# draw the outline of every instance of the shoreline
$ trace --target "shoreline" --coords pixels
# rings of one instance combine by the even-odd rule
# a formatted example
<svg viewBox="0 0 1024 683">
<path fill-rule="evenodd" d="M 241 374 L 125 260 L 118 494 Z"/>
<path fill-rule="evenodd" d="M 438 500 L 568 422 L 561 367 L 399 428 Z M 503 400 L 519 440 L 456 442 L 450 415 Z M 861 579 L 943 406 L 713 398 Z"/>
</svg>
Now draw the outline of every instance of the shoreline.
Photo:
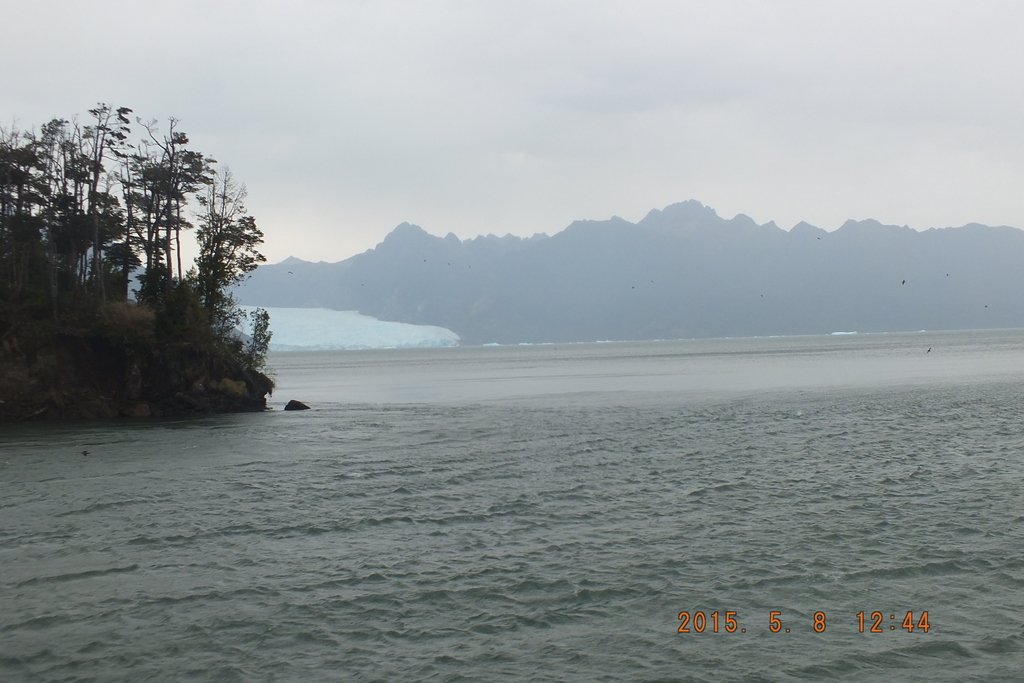
<svg viewBox="0 0 1024 683">
<path fill-rule="evenodd" d="M 147 346 L 124 344 L 104 334 L 67 328 L 47 329 L 43 326 L 31 323 L 13 327 L 0 339 L 0 424 L 30 421 L 164 417 L 182 417 L 235 412 L 259 412 L 267 409 L 267 395 L 273 391 L 273 382 L 263 373 L 244 368 L 238 361 L 215 349 L 183 345 Z"/>
</svg>

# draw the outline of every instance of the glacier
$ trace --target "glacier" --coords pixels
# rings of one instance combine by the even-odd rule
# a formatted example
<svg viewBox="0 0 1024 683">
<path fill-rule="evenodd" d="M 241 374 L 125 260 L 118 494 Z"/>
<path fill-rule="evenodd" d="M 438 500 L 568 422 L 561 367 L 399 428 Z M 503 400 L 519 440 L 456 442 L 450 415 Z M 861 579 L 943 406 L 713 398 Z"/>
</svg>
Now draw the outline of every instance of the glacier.
<svg viewBox="0 0 1024 683">
<path fill-rule="evenodd" d="M 273 334 L 269 348 L 273 351 L 341 350 L 440 347 L 459 345 L 459 337 L 455 332 L 441 327 L 382 321 L 355 311 L 341 311 L 319 308 L 283 308 L 269 307 L 264 309 L 270 314 L 270 329 Z M 247 313 L 253 312 L 257 306 L 239 306 Z"/>
</svg>

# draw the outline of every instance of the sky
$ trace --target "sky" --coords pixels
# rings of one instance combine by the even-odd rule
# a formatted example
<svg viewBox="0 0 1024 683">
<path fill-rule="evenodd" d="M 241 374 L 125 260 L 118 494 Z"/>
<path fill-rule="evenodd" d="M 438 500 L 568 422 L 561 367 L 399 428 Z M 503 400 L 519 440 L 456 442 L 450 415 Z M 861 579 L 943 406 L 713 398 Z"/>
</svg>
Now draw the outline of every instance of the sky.
<svg viewBox="0 0 1024 683">
<path fill-rule="evenodd" d="M 263 252 L 272 263 L 290 256 L 335 262 L 373 247 L 400 222 L 413 222 L 436 235 L 556 233 L 576 219 L 641 218 L 651 209 L 694 198 L 728 218 L 740 213 L 787 229 L 802 220 L 832 231 L 848 219 L 874 219 L 921 230 L 976 222 L 1024 227 L 1024 2 L 1012 1 L 876 0 L 532 1 L 203 0 L 199 2 L 132 0 L 0 0 L 4 36 L 0 53 L 0 126 L 28 129 L 52 118 L 84 117 L 97 102 L 131 107 L 143 120 L 177 118 L 196 149 L 226 165 L 249 190 L 247 205 L 266 237 Z"/>
</svg>

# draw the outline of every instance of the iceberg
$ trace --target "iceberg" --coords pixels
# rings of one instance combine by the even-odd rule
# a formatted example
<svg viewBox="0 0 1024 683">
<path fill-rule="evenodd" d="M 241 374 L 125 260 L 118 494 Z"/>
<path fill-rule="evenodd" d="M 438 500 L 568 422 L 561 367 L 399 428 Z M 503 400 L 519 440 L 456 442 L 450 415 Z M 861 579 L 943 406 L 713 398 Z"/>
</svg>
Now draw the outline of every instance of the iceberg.
<svg viewBox="0 0 1024 683">
<path fill-rule="evenodd" d="M 458 345 L 460 337 L 452 331 L 441 327 L 383 321 L 352 311 L 341 311 L 319 308 L 271 308 L 265 308 L 270 316 L 270 329 L 273 334 L 270 347 L 272 351 L 341 350 L 442 347 Z M 258 307 L 252 306 L 239 306 L 249 314 Z"/>
</svg>

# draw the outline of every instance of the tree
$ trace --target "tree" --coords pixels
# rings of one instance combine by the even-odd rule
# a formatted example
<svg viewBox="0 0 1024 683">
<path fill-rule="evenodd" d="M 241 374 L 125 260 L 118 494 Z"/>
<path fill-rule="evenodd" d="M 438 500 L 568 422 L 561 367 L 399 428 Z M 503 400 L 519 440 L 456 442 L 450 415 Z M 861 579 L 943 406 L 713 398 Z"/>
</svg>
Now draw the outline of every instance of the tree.
<svg viewBox="0 0 1024 683">
<path fill-rule="evenodd" d="M 247 215 L 243 201 L 247 194 L 245 186 L 236 183 L 229 169 L 225 169 L 223 173 L 214 173 L 211 183 L 197 200 L 203 209 L 200 214 L 196 237 L 199 247 L 199 255 L 196 261 L 198 290 L 205 307 L 217 321 L 226 318 L 234 303 L 226 291 L 230 286 L 238 282 L 266 259 L 256 248 L 263 243 L 263 235 L 251 215 Z"/>
<path fill-rule="evenodd" d="M 269 327 L 270 317 L 268 312 L 261 308 L 256 308 L 249 316 L 252 324 L 248 341 L 245 345 L 243 355 L 243 361 L 249 369 L 261 372 L 265 369 L 265 360 L 273 334 Z"/>
<path fill-rule="evenodd" d="M 103 242 L 101 238 L 101 223 L 111 224 L 109 220 L 104 221 L 101 214 L 110 215 L 112 209 L 116 211 L 117 201 L 108 191 L 101 193 L 99 189 L 101 179 L 104 175 L 104 161 L 109 157 L 119 159 L 124 156 L 122 149 L 127 146 L 127 138 L 130 131 L 127 115 L 133 110 L 125 107 L 117 108 L 116 113 L 107 105 L 102 103 L 88 112 L 95 120 L 94 125 L 85 128 L 83 139 L 86 144 L 83 155 L 87 161 L 89 174 L 88 214 L 92 224 L 93 231 L 92 244 L 92 275 L 96 297 L 101 300 L 105 298 L 104 280 L 105 271 L 102 266 Z"/>
<path fill-rule="evenodd" d="M 41 215 L 46 193 L 45 164 L 40 155 L 39 144 L 34 137 L 21 131 L 0 129 L 0 301 L 12 301 L 29 297 L 31 292 L 45 292 L 46 246 L 44 239 L 45 226 Z"/>
<path fill-rule="evenodd" d="M 121 172 L 121 184 L 124 190 L 129 232 L 141 246 L 145 256 L 145 271 L 142 290 L 144 297 L 158 296 L 172 288 L 175 282 L 185 275 L 181 260 L 180 231 L 193 228 L 184 211 L 189 197 L 213 182 L 212 164 L 216 162 L 187 147 L 189 140 L 186 134 L 176 129 L 178 121 L 171 117 L 167 134 L 162 136 L 157 133 L 155 121 L 142 124 L 149 137 L 141 141 Z"/>
<path fill-rule="evenodd" d="M 81 127 L 75 119 L 52 119 L 36 131 L 0 130 L 0 310 L 0 315 L 18 310 L 38 316 L 71 317 L 102 307 L 111 292 L 114 301 L 129 299 L 132 271 L 143 266 L 138 299 L 159 310 L 187 303 L 198 317 L 210 323 L 215 336 L 226 340 L 242 317 L 227 290 L 266 259 L 257 251 L 264 237 L 244 205 L 246 190 L 227 169 L 218 175 L 213 169 L 214 160 L 189 148 L 189 137 L 178 129 L 178 120 L 171 118 L 164 135 L 153 121 L 143 124 L 143 139 L 130 141 L 129 109 L 100 104 L 90 111 L 89 124 Z M 181 251 L 181 231 L 191 229 L 196 220 L 199 254 L 195 269 L 186 274 Z M 183 286 L 194 292 L 191 296 L 171 296 Z M 199 203 L 195 214 L 188 212 L 190 199 Z"/>
</svg>

